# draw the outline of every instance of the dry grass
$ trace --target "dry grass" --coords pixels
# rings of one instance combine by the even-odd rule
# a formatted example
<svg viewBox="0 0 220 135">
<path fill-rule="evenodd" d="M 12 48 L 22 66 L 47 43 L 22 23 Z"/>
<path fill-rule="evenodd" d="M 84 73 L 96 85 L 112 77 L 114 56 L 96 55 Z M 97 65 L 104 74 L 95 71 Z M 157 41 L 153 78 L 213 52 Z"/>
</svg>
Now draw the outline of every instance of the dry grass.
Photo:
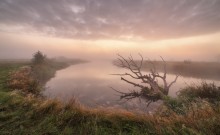
<svg viewBox="0 0 220 135">
<path fill-rule="evenodd" d="M 80 105 L 77 100 L 73 99 L 68 102 L 64 104 L 58 100 L 45 100 L 41 98 L 37 98 L 29 94 L 28 96 L 24 97 L 18 93 L 14 92 L 7 101 L 8 106 L 5 111 L 2 112 L 2 114 L 8 114 L 13 113 L 17 114 L 6 118 L 0 123 L 8 123 L 7 125 L 2 125 L 2 129 L 0 131 L 12 130 L 12 133 L 23 133 L 30 134 L 38 132 L 40 134 L 61 134 L 68 131 L 69 134 L 146 134 L 213 134 L 220 133 L 214 128 L 218 127 L 218 120 L 220 120 L 219 111 L 216 111 L 210 103 L 204 101 L 204 106 L 200 107 L 194 105 L 187 114 L 183 115 L 178 114 L 168 108 L 164 106 L 156 113 L 152 115 L 148 114 L 138 114 L 130 112 L 124 110 L 99 108 L 93 109 Z M 12 128 L 16 123 L 11 123 L 9 122 L 18 117 L 21 124 L 19 124 L 26 128 L 20 131 Z"/>
</svg>

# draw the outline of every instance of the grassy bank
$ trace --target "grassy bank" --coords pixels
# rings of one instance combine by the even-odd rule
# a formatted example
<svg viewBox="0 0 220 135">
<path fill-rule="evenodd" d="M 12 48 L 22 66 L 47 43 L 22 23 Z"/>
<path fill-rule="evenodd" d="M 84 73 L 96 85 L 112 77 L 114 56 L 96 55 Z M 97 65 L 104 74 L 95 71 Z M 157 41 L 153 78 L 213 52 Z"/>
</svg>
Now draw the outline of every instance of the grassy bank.
<svg viewBox="0 0 220 135">
<path fill-rule="evenodd" d="M 62 103 L 56 100 L 47 100 L 37 97 L 32 94 L 22 94 L 17 90 L 11 90 L 6 84 L 9 74 L 14 70 L 18 71 L 20 67 L 27 64 L 21 63 L 16 63 L 0 66 L 0 75 L 1 79 L 0 90 L 0 135 L 25 135 L 29 134 L 38 135 L 61 135 L 59 134 L 68 135 L 110 135 L 115 134 L 124 135 L 163 134 L 171 135 L 182 134 L 210 134 L 208 135 L 220 134 L 219 126 L 220 112 L 219 101 L 216 95 L 219 95 L 220 88 L 213 85 L 203 84 L 199 87 L 188 87 L 183 90 L 179 97 L 174 99 L 169 97 L 165 100 L 165 104 L 159 108 L 158 112 L 152 115 L 148 114 L 137 114 L 123 110 L 105 109 L 90 109 L 83 106 L 78 103 L 74 99 L 65 104 Z"/>
</svg>

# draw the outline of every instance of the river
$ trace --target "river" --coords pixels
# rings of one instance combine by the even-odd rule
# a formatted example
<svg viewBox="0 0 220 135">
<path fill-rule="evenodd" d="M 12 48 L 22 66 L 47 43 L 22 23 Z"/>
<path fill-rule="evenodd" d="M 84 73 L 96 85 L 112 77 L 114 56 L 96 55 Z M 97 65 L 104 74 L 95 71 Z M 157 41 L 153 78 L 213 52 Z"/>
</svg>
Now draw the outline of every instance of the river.
<svg viewBox="0 0 220 135">
<path fill-rule="evenodd" d="M 146 105 L 142 102 L 138 102 L 137 100 L 126 102 L 119 100 L 120 98 L 117 92 L 110 88 L 112 87 L 120 91 L 125 92 L 131 90 L 138 89 L 120 80 L 120 76 L 111 74 L 125 73 L 126 70 L 115 66 L 110 61 L 108 62 L 98 61 L 100 62 L 91 62 L 73 65 L 65 69 L 57 71 L 56 76 L 49 81 L 46 85 L 46 89 L 43 94 L 49 98 L 56 98 L 60 99 L 65 102 L 72 98 L 75 98 L 82 104 L 89 107 L 104 107 L 121 108 L 131 110 L 142 110 L 146 109 Z M 199 85 L 203 81 L 209 82 L 213 82 L 219 86 L 220 83 L 219 81 L 207 80 L 197 78 L 180 76 L 175 84 L 171 88 L 169 95 L 175 97 L 177 92 L 182 88 L 188 85 Z M 167 81 L 170 82 L 176 77 L 170 74 L 167 77 Z"/>
</svg>

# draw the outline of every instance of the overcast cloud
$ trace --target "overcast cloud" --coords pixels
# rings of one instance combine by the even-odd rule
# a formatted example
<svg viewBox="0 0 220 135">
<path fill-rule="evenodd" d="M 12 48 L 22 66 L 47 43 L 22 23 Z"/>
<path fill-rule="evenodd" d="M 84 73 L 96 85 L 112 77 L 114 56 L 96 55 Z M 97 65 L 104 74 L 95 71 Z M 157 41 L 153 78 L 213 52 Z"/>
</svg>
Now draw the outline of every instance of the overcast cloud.
<svg viewBox="0 0 220 135">
<path fill-rule="evenodd" d="M 140 39 L 158 39 L 179 38 L 193 36 L 219 32 L 220 30 L 220 0 L 0 0 L 0 31 L 5 32 L 20 32 L 29 33 L 35 32 L 51 36 L 68 38 L 96 40 L 101 39 L 127 39 L 131 38 Z"/>
</svg>

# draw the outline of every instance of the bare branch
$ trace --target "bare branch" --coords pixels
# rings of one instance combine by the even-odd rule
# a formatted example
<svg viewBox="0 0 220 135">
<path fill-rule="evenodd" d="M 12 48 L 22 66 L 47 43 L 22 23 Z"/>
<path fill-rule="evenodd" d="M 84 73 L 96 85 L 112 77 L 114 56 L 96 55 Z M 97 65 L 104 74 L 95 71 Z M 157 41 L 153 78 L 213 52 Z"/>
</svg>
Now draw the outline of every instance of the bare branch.
<svg viewBox="0 0 220 135">
<path fill-rule="evenodd" d="M 148 62 L 153 66 L 153 69 L 149 69 L 153 72 L 151 73 L 154 73 L 156 72 L 156 68 L 153 62 L 149 59 L 148 58 Z"/>
<path fill-rule="evenodd" d="M 110 88 L 118 93 L 123 94 L 127 94 L 123 92 L 117 90 L 112 87 L 110 87 Z"/>
<path fill-rule="evenodd" d="M 162 56 L 160 56 L 162 60 L 164 63 L 164 79 L 166 79 L 166 75 L 167 71 L 166 68 L 166 63 Z"/>
<path fill-rule="evenodd" d="M 137 84 L 133 82 L 127 80 L 122 77 L 121 76 L 121 80 L 125 81 L 126 82 L 135 86 L 135 87 L 139 87 L 143 89 L 144 88 L 145 88 L 143 85 Z"/>
<path fill-rule="evenodd" d="M 134 76 L 128 73 L 123 73 L 125 74 L 109 74 L 112 75 L 125 76 L 130 76 L 132 78 L 137 79 L 141 79 L 139 78 Z"/>
<path fill-rule="evenodd" d="M 147 107 L 153 102 L 151 101 L 150 101 L 147 103 Z"/>
<path fill-rule="evenodd" d="M 175 81 L 172 81 L 168 86 L 169 89 L 175 82 L 176 84 L 177 78 L 178 80 L 179 75 L 177 75 L 174 80 Z"/>
<path fill-rule="evenodd" d="M 140 68 L 140 70 L 143 64 L 143 60 L 144 62 L 143 57 L 139 52 L 139 56 L 141 57 L 141 61 L 139 66 Z"/>
<path fill-rule="evenodd" d="M 143 65 L 143 61 L 144 61 L 143 57 L 140 53 L 139 55 L 141 59 L 139 65 L 138 62 L 133 59 L 132 55 L 130 55 L 127 59 L 122 56 L 119 53 L 118 56 L 118 62 L 119 63 L 117 66 L 127 69 L 132 73 L 114 74 L 111 75 L 128 76 L 132 78 L 132 79 L 141 80 L 141 82 L 139 83 L 134 82 L 127 79 L 123 77 L 121 77 L 121 80 L 125 81 L 125 82 L 130 84 L 136 87 L 140 88 L 140 91 L 133 91 L 135 90 L 128 92 L 121 92 L 116 90 L 112 88 L 114 90 L 120 94 L 121 94 L 120 98 L 123 99 L 130 100 L 134 98 L 141 98 L 145 99 L 148 104 L 147 105 L 148 107 L 151 102 L 154 102 L 158 100 L 163 99 L 163 97 L 168 95 L 169 90 L 172 85 L 177 81 L 178 77 L 177 75 L 174 81 L 173 81 L 168 85 L 166 78 L 167 76 L 166 62 L 165 61 L 160 55 L 161 60 L 162 58 L 164 71 L 163 75 L 161 75 L 158 73 L 154 64 L 150 59 L 149 61 L 151 65 L 152 63 L 153 68 L 150 70 L 150 74 L 143 74 L 141 70 Z M 163 82 L 163 87 L 160 87 L 158 83 L 158 79 L 161 79 Z"/>
</svg>

